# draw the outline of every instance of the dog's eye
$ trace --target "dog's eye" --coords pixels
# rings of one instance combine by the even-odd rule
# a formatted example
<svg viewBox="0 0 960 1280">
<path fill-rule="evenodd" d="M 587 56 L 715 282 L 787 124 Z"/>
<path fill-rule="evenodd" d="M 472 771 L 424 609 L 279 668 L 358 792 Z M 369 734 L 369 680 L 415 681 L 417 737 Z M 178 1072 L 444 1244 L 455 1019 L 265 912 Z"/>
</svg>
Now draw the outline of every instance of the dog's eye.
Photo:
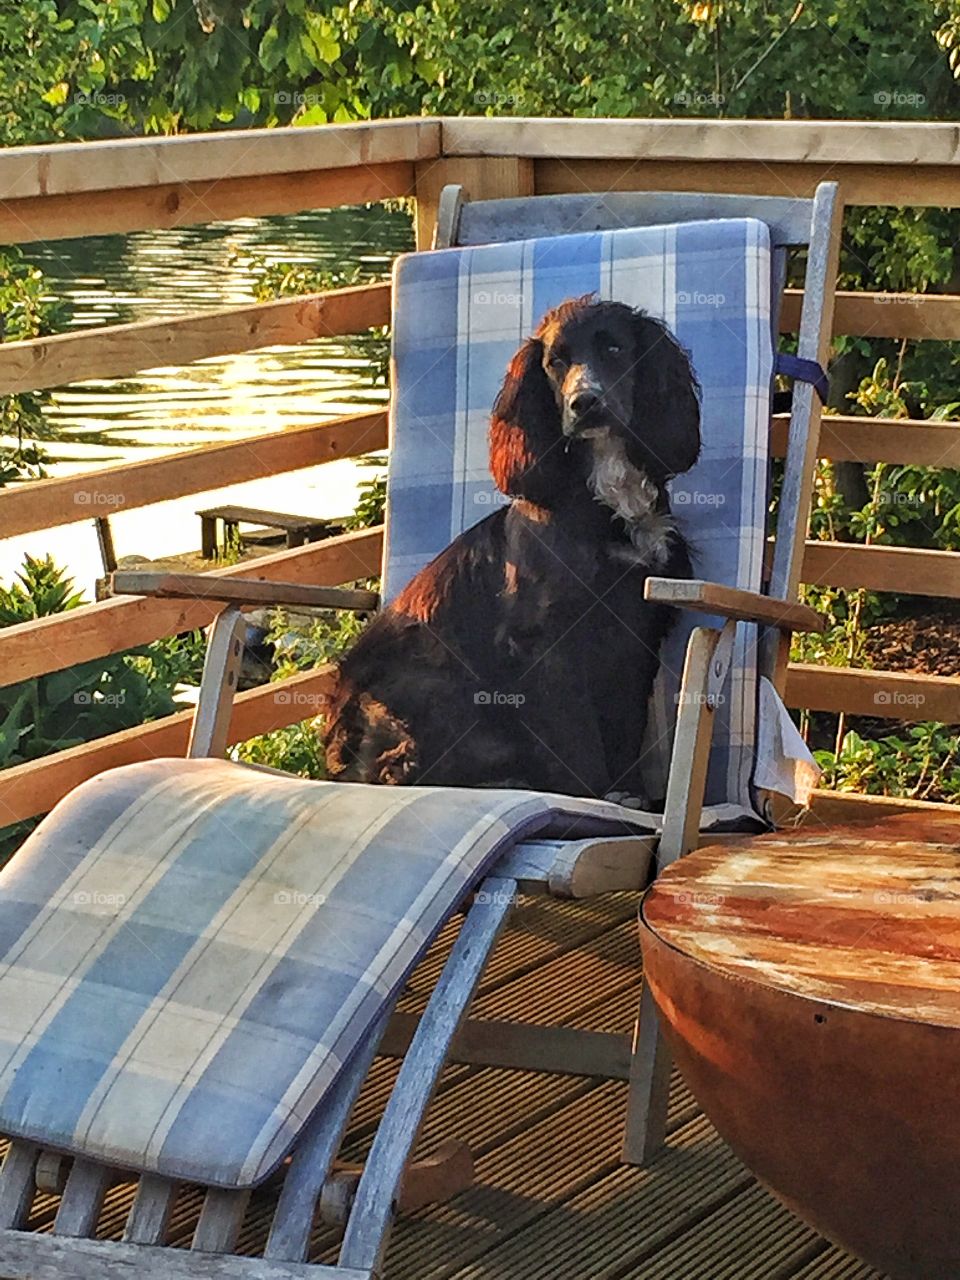
<svg viewBox="0 0 960 1280">
<path fill-rule="evenodd" d="M 606 349 L 608 354 L 615 355 L 620 354 L 621 350 L 621 346 L 615 342 L 608 342 Z"/>
</svg>

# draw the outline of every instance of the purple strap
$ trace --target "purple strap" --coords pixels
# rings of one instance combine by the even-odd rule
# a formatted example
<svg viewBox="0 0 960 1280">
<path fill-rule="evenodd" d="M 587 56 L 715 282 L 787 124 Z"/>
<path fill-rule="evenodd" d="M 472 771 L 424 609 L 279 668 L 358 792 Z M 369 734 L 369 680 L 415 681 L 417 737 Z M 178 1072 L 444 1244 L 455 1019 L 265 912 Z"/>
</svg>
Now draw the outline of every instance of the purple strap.
<svg viewBox="0 0 960 1280">
<path fill-rule="evenodd" d="M 788 354 L 778 353 L 775 358 L 774 371 L 792 379 L 806 382 L 812 385 L 822 403 L 826 405 L 829 389 L 828 376 L 819 362 Z"/>
</svg>

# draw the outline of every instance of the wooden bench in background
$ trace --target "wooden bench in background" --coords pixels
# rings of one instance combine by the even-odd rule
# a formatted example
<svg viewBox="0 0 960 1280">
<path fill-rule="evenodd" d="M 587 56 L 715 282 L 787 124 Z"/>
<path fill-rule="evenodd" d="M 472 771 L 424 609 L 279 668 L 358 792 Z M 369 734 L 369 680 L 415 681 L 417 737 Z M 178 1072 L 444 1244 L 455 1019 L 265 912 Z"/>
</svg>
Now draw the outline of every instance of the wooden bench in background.
<svg viewBox="0 0 960 1280">
<path fill-rule="evenodd" d="M 201 518 L 201 554 L 204 559 L 215 559 L 218 552 L 217 521 L 222 521 L 225 547 L 230 543 L 231 533 L 237 534 L 240 522 L 262 526 L 255 533 L 242 535 L 245 542 L 265 542 L 269 540 L 264 535 L 266 530 L 279 529 L 285 533 L 285 544 L 289 549 L 344 532 L 343 520 L 319 519 L 233 505 L 225 505 L 196 512 Z"/>
</svg>

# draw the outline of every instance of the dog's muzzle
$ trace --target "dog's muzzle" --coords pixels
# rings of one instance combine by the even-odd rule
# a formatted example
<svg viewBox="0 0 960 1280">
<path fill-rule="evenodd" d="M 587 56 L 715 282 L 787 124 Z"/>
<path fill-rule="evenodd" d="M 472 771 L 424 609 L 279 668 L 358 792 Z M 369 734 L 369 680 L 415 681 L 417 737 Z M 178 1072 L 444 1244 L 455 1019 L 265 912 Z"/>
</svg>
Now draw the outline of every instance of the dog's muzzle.
<svg viewBox="0 0 960 1280">
<path fill-rule="evenodd" d="M 600 389 L 583 382 L 564 397 L 562 412 L 562 428 L 564 435 L 571 438 L 595 433 L 606 426 L 606 409 Z"/>
</svg>

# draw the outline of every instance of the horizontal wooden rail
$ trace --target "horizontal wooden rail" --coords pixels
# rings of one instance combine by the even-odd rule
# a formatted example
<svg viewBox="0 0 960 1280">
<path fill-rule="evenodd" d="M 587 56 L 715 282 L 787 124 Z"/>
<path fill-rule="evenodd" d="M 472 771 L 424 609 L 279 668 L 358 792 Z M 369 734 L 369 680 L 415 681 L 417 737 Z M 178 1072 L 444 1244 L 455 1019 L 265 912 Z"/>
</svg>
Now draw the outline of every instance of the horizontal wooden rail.
<svg viewBox="0 0 960 1280">
<path fill-rule="evenodd" d="M 837 712 L 906 721 L 931 720 L 960 725 L 960 677 L 929 676 L 911 673 L 868 670 L 805 664 L 791 664 L 787 674 L 786 701 L 788 706 L 816 711 Z"/>
<path fill-rule="evenodd" d="M 0 771 L 0 826 L 48 812 L 58 800 L 87 779 L 121 765 L 163 757 L 184 755 L 194 711 L 189 710 L 116 733 L 86 744 Z M 235 699 L 227 742 L 231 744 L 316 716 L 323 710 L 333 686 L 333 667 L 323 667 L 241 693 Z"/>
<path fill-rule="evenodd" d="M 817 456 L 834 461 L 883 462 L 933 467 L 960 468 L 960 422 L 937 422 L 925 420 L 872 418 L 829 415 L 822 417 Z M 784 415 L 774 418 L 771 445 L 774 456 L 783 457 L 786 449 L 788 420 Z"/>
<path fill-rule="evenodd" d="M 185 753 L 193 711 L 186 711 L 0 772 L 0 826 L 44 813 L 80 783 L 110 768 L 139 761 Z M 237 695 L 228 737 L 231 744 L 321 714 L 334 685 L 333 668 L 326 666 Z M 956 814 L 956 806 L 931 806 L 885 798 L 819 791 L 814 796 L 811 822 L 863 821 L 889 813 L 937 808 Z M 791 691 L 801 687 L 808 677 L 806 667 L 793 667 L 788 682 L 788 700 L 794 701 Z M 828 674 L 830 669 L 812 668 L 810 679 Z M 855 672 L 856 676 L 873 676 L 885 673 Z"/>
<path fill-rule="evenodd" d="M 834 335 L 893 338 L 951 340 L 960 339 L 960 295 L 879 293 L 863 291 L 849 292 L 840 291 L 836 295 L 833 329 Z M 786 290 L 780 321 L 781 332 L 792 333 L 798 330 L 803 293 L 797 290 Z M 960 172 L 956 180 L 960 189 Z"/>
<path fill-rule="evenodd" d="M 153 504 L 273 475 L 382 450 L 387 446 L 387 413 L 381 410 L 244 438 L 224 444 L 208 444 L 169 455 L 82 474 L 33 482 L 0 490 L 0 536 L 5 538 Z"/>
<path fill-rule="evenodd" d="M 818 789 L 813 793 L 810 811 L 803 824 L 805 830 L 826 829 L 849 823 L 861 824 L 878 822 L 886 817 L 904 813 L 956 819 L 960 809 L 958 805 L 851 792 L 840 792 Z"/>
<path fill-rule="evenodd" d="M 156 186 L 172 183 L 206 183 L 253 176 L 290 174 L 348 167 L 363 167 L 389 162 L 427 160 L 439 154 L 440 136 L 438 120 L 427 118 L 384 120 L 327 126 L 218 131 L 169 137 L 144 137 L 5 148 L 0 154 L 0 190 L 5 200 Z"/>
<path fill-rule="evenodd" d="M 825 541 L 807 541 L 800 580 L 809 585 L 824 585 L 849 589 L 861 587 L 874 591 L 944 597 L 955 599 L 960 598 L 960 553 L 947 551 L 853 544 Z"/>
<path fill-rule="evenodd" d="M 544 118 L 467 116 L 441 118 L 441 144 L 443 156 L 515 156 L 563 159 L 644 159 L 763 163 L 767 161 L 842 164 L 856 158 L 857 162 L 911 168 L 930 164 L 960 166 L 960 128 L 956 124 L 927 122 L 728 120 L 634 118 L 630 119 Z"/>
<path fill-rule="evenodd" d="M 243 306 L 214 309 L 169 320 L 150 320 L 86 330 L 0 345 L 0 394 L 58 386 L 80 380 L 124 376 L 148 368 L 182 364 L 216 355 L 233 354 L 281 344 L 294 344 L 321 337 L 360 333 L 389 321 L 391 284 L 377 283 Z"/>
<path fill-rule="evenodd" d="M 407 160 L 359 166 L 192 182 L 167 182 L 157 185 L 6 200 L 0 203 L 0 245 L 130 232 L 145 229 L 166 229 L 246 217 L 287 215 L 309 210 L 361 204 L 415 195 L 415 165 Z"/>
<path fill-rule="evenodd" d="M 0 683 L 7 685 L 121 651 L 164 637 L 207 625 L 220 610 L 218 604 L 202 601 L 170 601 L 139 597 L 117 597 L 37 620 L 0 629 Z M 212 572 L 214 577 L 305 582 L 320 586 L 337 585 L 380 574 L 383 528 L 375 526 Z"/>
<path fill-rule="evenodd" d="M 810 198 L 821 181 L 838 181 L 846 205 L 884 205 L 930 207 L 957 207 L 960 203 L 960 185 L 955 164 L 921 164 L 899 167 L 877 163 L 819 161 L 807 162 L 783 161 L 774 153 L 745 160 L 680 159 L 674 160 L 638 158 L 597 160 L 569 158 L 527 160 L 533 167 L 533 191 L 537 194 L 586 193 L 641 190 L 658 191 L 732 193 Z"/>
</svg>

